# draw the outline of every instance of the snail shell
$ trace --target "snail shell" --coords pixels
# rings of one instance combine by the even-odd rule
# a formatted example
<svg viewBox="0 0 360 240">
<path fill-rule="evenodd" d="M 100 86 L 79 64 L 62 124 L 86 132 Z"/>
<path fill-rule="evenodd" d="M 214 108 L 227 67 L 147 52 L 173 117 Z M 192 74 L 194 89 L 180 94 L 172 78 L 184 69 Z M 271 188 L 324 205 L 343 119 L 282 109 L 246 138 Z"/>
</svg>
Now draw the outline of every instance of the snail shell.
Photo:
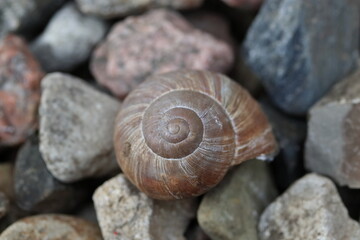
<svg viewBox="0 0 360 240">
<path fill-rule="evenodd" d="M 277 150 L 277 145 L 268 122 L 256 101 L 239 85 L 222 75 L 205 71 L 187 70 L 182 70 L 151 77 L 130 93 L 123 103 L 116 121 L 114 140 L 117 160 L 121 168 L 130 181 L 149 196 L 156 199 L 179 199 L 197 196 L 202 194 L 219 183 L 230 167 L 252 158 L 274 154 Z"/>
</svg>

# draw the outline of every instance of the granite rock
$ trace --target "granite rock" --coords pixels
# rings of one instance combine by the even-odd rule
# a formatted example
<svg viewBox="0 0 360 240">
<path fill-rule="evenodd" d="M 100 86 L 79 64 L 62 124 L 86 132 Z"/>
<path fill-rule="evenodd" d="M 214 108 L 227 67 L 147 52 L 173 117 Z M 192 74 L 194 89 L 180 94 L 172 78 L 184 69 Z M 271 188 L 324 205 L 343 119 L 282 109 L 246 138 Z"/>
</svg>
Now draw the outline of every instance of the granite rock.
<svg viewBox="0 0 360 240">
<path fill-rule="evenodd" d="M 126 16 L 143 11 L 150 8 L 154 8 L 163 7 L 177 9 L 188 9 L 195 8 L 200 6 L 204 0 L 175 0 L 177 1 L 169 0 L 134 0 L 130 1 L 126 0 L 104 0 L 100 1 L 92 0 L 76 0 L 81 11 L 85 13 L 99 16 L 105 18 L 111 18 L 122 17 Z"/>
<path fill-rule="evenodd" d="M 259 225 L 259 229 L 262 240 L 302 240 L 306 239 L 327 240 L 352 240 L 359 239 L 360 233 L 360 226 L 358 222 L 350 219 L 333 183 L 327 178 L 314 174 L 308 174 L 295 183 L 281 196 L 266 209 L 262 215 Z"/>
<path fill-rule="evenodd" d="M 177 13 L 167 10 L 154 10 L 138 17 L 130 17 L 116 24 L 113 28 L 105 41 L 97 47 L 92 57 L 91 64 L 91 69 L 97 81 L 111 90 L 114 94 L 120 98 L 124 98 L 130 91 L 149 76 L 153 74 L 168 72 L 184 68 L 189 68 L 219 72 L 226 72 L 231 66 L 234 58 L 232 48 L 227 43 L 215 38 L 209 34 L 193 28 L 186 20 Z"/>
<path fill-rule="evenodd" d="M 43 33 L 35 40 L 30 48 L 41 64 L 44 70 L 48 72 L 59 71 L 67 71 L 71 70 L 88 59 L 93 48 L 104 36 L 107 30 L 107 24 L 102 20 L 95 17 L 82 14 L 76 7 L 74 3 L 68 3 L 53 16 Z"/>
<path fill-rule="evenodd" d="M 139 191 L 127 180 L 123 174 L 119 175 L 107 181 L 95 191 L 93 198 L 98 219 L 104 239 L 107 240 L 126 240 L 130 239 L 135 240 L 165 240 L 169 239 L 176 240 L 185 240 L 183 235 L 190 220 L 195 214 L 196 200 L 192 199 L 185 200 L 167 201 L 154 200 L 148 197 L 143 193 Z"/>
<path fill-rule="evenodd" d="M 264 85 L 272 100 L 279 108 L 291 114 L 304 115 L 310 107 L 330 89 L 332 85 L 339 81 L 354 69 L 358 60 L 359 24 L 359 14 L 352 1 L 346 0 L 342 1 L 334 0 L 302 1 L 294 0 L 267 0 L 249 30 L 243 46 L 243 52 L 245 61 L 258 76 Z"/>
<path fill-rule="evenodd" d="M 17 205 L 26 211 L 46 213 L 55 212 L 63 212 L 71 210 L 90 195 L 92 189 L 86 183 L 65 184 L 54 178 L 48 170 L 42 157 L 39 150 L 39 144 L 37 136 L 33 136 L 26 142 L 20 150 L 17 158 L 15 166 L 14 185 Z"/>
<path fill-rule="evenodd" d="M 268 168 L 267 163 L 257 160 L 250 160 L 233 169 L 215 189 L 205 195 L 201 203 L 197 214 L 199 223 L 203 230 L 209 235 L 212 240 L 230 240 L 234 239 L 243 240 L 258 240 L 257 225 L 260 215 L 267 205 L 271 203 L 276 198 L 277 193 Z"/>
<path fill-rule="evenodd" d="M 37 107 L 40 99 L 40 83 L 43 73 L 37 62 L 28 49 L 25 42 L 20 38 L 14 35 L 9 35 L 0 42 L 0 146 L 7 146 L 16 145 L 24 141 L 29 134 L 33 131 L 36 126 Z"/>
<path fill-rule="evenodd" d="M 360 120 L 360 69 L 353 74 L 334 86 L 330 92 L 319 101 L 316 105 L 311 108 L 309 115 L 309 123 L 305 157 L 306 161 L 306 167 L 311 170 L 326 175 L 331 176 L 335 181 L 341 185 L 346 185 L 352 188 L 360 188 L 360 166 L 359 162 L 360 152 L 358 148 L 360 137 Z"/>
<path fill-rule="evenodd" d="M 18 221 L 13 224 L 4 231 L 0 236 L 0 240 L 40 240 L 38 239 L 46 240 L 63 240 L 67 239 L 76 240 L 102 240 L 101 233 L 98 227 L 91 223 L 81 219 L 64 215 L 56 214 L 49 214 L 47 215 L 39 215 L 25 218 Z"/>
<path fill-rule="evenodd" d="M 80 79 L 72 76 L 60 73 L 53 73 L 47 75 L 42 81 L 42 95 L 39 113 L 40 117 L 40 152 L 49 170 L 56 179 L 65 182 L 73 182 L 84 178 L 102 176 L 112 172 L 118 168 L 114 155 L 112 139 L 114 123 L 116 115 L 120 107 L 120 103 L 114 99 L 94 89 Z"/>
</svg>

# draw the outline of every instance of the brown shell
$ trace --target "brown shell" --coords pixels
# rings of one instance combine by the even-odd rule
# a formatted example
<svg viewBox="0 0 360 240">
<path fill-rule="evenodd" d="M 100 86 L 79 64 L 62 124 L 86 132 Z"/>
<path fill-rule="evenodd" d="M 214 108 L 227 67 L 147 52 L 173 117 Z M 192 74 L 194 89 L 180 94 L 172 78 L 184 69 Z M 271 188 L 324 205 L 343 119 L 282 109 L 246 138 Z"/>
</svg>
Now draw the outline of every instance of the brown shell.
<svg viewBox="0 0 360 240">
<path fill-rule="evenodd" d="M 158 199 L 179 199 L 197 196 L 202 194 L 219 183 L 231 166 L 256 157 L 262 157 L 276 153 L 277 145 L 268 122 L 255 100 L 239 85 L 222 75 L 206 71 L 182 70 L 151 77 L 132 92 L 125 100 L 117 117 L 115 131 L 114 141 L 117 159 L 123 171 L 130 181 L 149 196 Z"/>
</svg>

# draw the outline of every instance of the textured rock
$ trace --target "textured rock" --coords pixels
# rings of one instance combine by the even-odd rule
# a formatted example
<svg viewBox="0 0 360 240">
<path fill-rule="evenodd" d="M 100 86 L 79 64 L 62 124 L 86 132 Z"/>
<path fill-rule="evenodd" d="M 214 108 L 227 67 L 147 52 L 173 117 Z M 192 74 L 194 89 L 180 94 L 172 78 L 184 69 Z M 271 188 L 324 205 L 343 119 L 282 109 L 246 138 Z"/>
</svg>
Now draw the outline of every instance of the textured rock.
<svg viewBox="0 0 360 240">
<path fill-rule="evenodd" d="M 242 164 L 225 177 L 225 179 L 213 190 L 205 195 L 201 203 L 197 214 L 199 223 L 205 232 L 209 235 L 212 240 L 225 240 L 229 239 L 248 240 L 254 240 L 258 239 L 257 224 L 261 213 L 265 208 L 277 195 L 270 173 L 265 162 L 255 160 L 251 160 Z"/>
<path fill-rule="evenodd" d="M 306 167 L 311 170 L 317 172 L 330 176 L 342 185 L 346 185 L 353 188 L 360 188 L 360 167 L 359 162 L 360 152 L 358 148 L 360 139 L 360 120 L 360 68 L 358 71 L 334 86 L 332 90 L 314 106 L 310 109 L 309 120 L 308 134 L 306 142 Z"/>
<path fill-rule="evenodd" d="M 183 234 L 190 220 L 194 216 L 195 208 L 195 200 L 160 201 L 151 199 L 143 193 L 139 191 L 121 174 L 106 182 L 95 191 L 93 198 L 98 219 L 104 239 L 107 240 L 125 240 L 130 239 L 135 240 L 139 239 L 144 240 L 165 240 L 169 239 L 178 240 L 184 240 Z"/>
<path fill-rule="evenodd" d="M 56 73 L 46 75 L 42 82 L 42 94 L 40 108 L 39 112 L 40 116 L 40 151 L 48 168 L 52 175 L 61 181 L 66 182 L 73 182 L 84 178 L 105 175 L 118 168 L 114 156 L 112 138 L 115 118 L 120 106 L 119 102 L 104 94 L 92 88 L 84 82 L 77 78 L 64 74 Z"/>
<path fill-rule="evenodd" d="M 359 14 L 354 4 L 347 0 L 342 1 L 334 0 L 303 1 L 293 0 L 267 0 L 248 32 L 244 45 L 244 56 L 247 63 L 260 78 L 275 104 L 283 110 L 293 114 L 305 114 L 309 108 L 329 90 L 333 84 L 340 80 L 354 69 L 358 58 L 359 28 Z"/>
<path fill-rule="evenodd" d="M 302 240 L 306 239 L 327 240 L 352 240 L 359 239 L 360 233 L 360 224 L 350 219 L 333 183 L 328 179 L 315 174 L 309 174 L 299 180 L 289 189 L 265 210 L 261 217 L 259 225 L 259 229 L 262 240 Z"/>
<path fill-rule="evenodd" d="M 74 3 L 69 3 L 53 16 L 53 17 L 43 33 L 36 40 L 31 47 L 32 51 L 42 65 L 44 70 L 48 72 L 59 71 L 69 71 L 81 63 L 83 63 L 90 55 L 92 49 L 104 36 L 107 29 L 107 25 L 104 21 L 91 16 L 84 15 L 78 11 Z"/>
<path fill-rule="evenodd" d="M 13 186 L 13 172 L 14 166 L 12 162 L 6 162 L 4 163 L 0 163 L 0 192 L 3 192 L 8 198 L 13 199 L 14 195 Z"/>
<path fill-rule="evenodd" d="M 244 9 L 258 9 L 261 5 L 263 1 L 264 0 L 221 0 L 230 6 L 239 8 Z"/>
<path fill-rule="evenodd" d="M 4 231 L 0 236 L 0 240 L 20 240 L 24 239 L 29 240 L 40 240 L 38 239 L 47 240 L 63 240 L 67 239 L 76 240 L 100 240 L 102 239 L 100 231 L 97 226 L 84 220 L 64 215 L 54 214 L 47 215 L 42 215 L 34 216 L 22 219 L 13 224 Z"/>
<path fill-rule="evenodd" d="M 0 220 L 7 214 L 9 206 L 9 201 L 5 194 L 1 192 L 0 193 Z"/>
<path fill-rule="evenodd" d="M 111 18 L 131 15 L 133 13 L 142 11 L 149 8 L 160 7 L 164 7 L 178 9 L 188 9 L 197 7 L 201 5 L 204 0 L 175 0 L 177 1 L 169 0 L 130 0 L 132 1 L 124 0 L 104 0 L 100 1 L 90 0 L 76 0 L 82 12 L 99 16 L 105 18 Z"/>
<path fill-rule="evenodd" d="M 30 30 L 35 29 L 50 17 L 53 12 L 63 4 L 66 0 L 2 0 L 0 3 L 0 37 L 2 37 L 9 32 L 19 31 L 23 32 L 27 32 Z"/>
<path fill-rule="evenodd" d="M 154 74 L 167 72 L 184 68 L 190 68 L 207 70 L 211 70 L 217 72 L 225 72 L 231 67 L 233 60 L 233 55 L 232 48 L 226 43 L 215 38 L 209 34 L 200 31 L 195 29 L 179 15 L 174 12 L 166 10 L 154 10 L 144 15 L 136 17 L 130 17 L 114 26 L 107 38 L 95 51 L 92 57 L 91 64 L 91 69 L 98 82 L 108 88 L 116 95 L 123 99 L 128 93 L 148 76 Z"/>
<path fill-rule="evenodd" d="M 6 146 L 20 144 L 30 134 L 35 127 L 37 108 L 40 97 L 40 81 L 43 74 L 38 64 L 29 51 L 24 41 L 18 37 L 10 35 L 0 42 L 0 146 Z"/>
<path fill-rule="evenodd" d="M 44 213 L 49 212 L 62 212 L 71 210 L 90 195 L 91 189 L 86 183 L 68 184 L 64 184 L 55 179 L 48 170 L 42 157 L 39 150 L 39 145 L 37 136 L 33 136 L 20 150 L 16 162 L 14 183 L 17 205 L 27 211 Z"/>
</svg>

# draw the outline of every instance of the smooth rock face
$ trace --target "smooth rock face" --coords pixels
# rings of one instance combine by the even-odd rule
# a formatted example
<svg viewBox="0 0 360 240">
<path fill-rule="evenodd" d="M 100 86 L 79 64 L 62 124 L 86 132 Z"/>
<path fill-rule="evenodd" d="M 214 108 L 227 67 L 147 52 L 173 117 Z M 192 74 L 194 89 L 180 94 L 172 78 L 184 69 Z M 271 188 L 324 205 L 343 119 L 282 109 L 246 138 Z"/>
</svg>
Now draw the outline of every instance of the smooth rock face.
<svg viewBox="0 0 360 240">
<path fill-rule="evenodd" d="M 0 3 L 0 38 L 6 35 L 7 33 L 17 31 L 25 32 L 37 27 L 45 20 L 58 8 L 66 1 L 64 0 L 2 0 Z"/>
<path fill-rule="evenodd" d="M 286 112 L 294 114 L 305 114 L 309 108 L 329 90 L 333 84 L 339 81 L 353 70 L 356 65 L 358 57 L 359 29 L 359 14 L 353 3 L 347 0 L 342 1 L 334 0 L 302 1 L 294 0 L 267 0 L 248 32 L 244 45 L 244 58 L 247 63 L 259 77 L 275 104 Z"/>
<path fill-rule="evenodd" d="M 264 0 L 221 0 L 230 6 L 248 10 L 251 9 L 256 9 L 260 7 L 263 1 Z"/>
<path fill-rule="evenodd" d="M 159 7 L 163 7 L 179 9 L 188 9 L 197 7 L 202 4 L 203 0 L 147 0 L 130 0 L 132 1 L 124 0 L 104 0 L 100 1 L 92 0 L 76 0 L 81 11 L 88 14 L 95 15 L 105 18 L 111 18 L 127 16 L 133 13 L 138 12 L 145 10 L 149 8 Z"/>
<path fill-rule="evenodd" d="M 24 141 L 27 136 L 34 130 L 36 122 L 37 108 L 40 97 L 40 81 L 43 75 L 42 71 L 35 59 L 29 51 L 24 41 L 15 35 L 9 35 L 0 42 L 0 146 L 9 146 L 18 144 Z"/>
<path fill-rule="evenodd" d="M 5 194 L 1 192 L 0 193 L 0 220 L 5 216 L 8 211 L 9 205 L 9 201 Z"/>
<path fill-rule="evenodd" d="M 20 150 L 16 161 L 15 170 L 14 185 L 17 205 L 25 210 L 33 212 L 40 212 L 44 213 L 49 212 L 58 212 L 69 211 L 90 195 L 91 189 L 84 184 L 64 184 L 55 179 L 48 170 L 42 157 L 39 150 L 39 145 L 37 136 L 32 136 Z"/>
<path fill-rule="evenodd" d="M 200 205 L 197 216 L 200 225 L 207 234 L 214 240 L 230 240 L 234 239 L 243 240 L 258 240 L 257 225 L 260 215 L 265 208 L 277 195 L 268 167 L 266 163 L 258 160 L 250 160 L 233 169 L 215 189 L 205 195 Z"/>
<path fill-rule="evenodd" d="M 105 175 L 119 168 L 118 167 L 114 156 L 112 140 L 115 117 L 120 107 L 120 103 L 114 99 L 92 88 L 80 79 L 65 74 L 57 73 L 53 73 L 46 76 L 42 81 L 42 95 L 39 113 L 40 117 L 40 151 L 49 170 L 54 177 L 64 182 L 73 182 L 84 178 Z"/>
<path fill-rule="evenodd" d="M 130 17 L 114 26 L 107 38 L 95 51 L 92 57 L 91 64 L 91 69 L 98 82 L 111 90 L 114 94 L 120 98 L 124 98 L 130 91 L 150 75 L 172 71 L 184 68 L 189 68 L 207 70 L 211 70 L 217 72 L 226 72 L 231 66 L 234 58 L 231 46 L 223 41 L 219 40 L 208 34 L 195 29 L 179 15 L 174 12 L 166 10 L 154 10 L 144 15 L 136 17 Z"/>
<path fill-rule="evenodd" d="M 107 181 L 95 191 L 93 198 L 98 219 L 101 228 L 102 234 L 105 240 L 126 240 L 130 239 L 135 240 L 165 240 L 169 239 L 178 240 L 185 240 L 183 235 L 190 220 L 194 216 L 196 204 L 194 199 L 187 200 L 167 201 L 160 201 L 151 199 L 141 192 L 127 180 L 123 174 L 119 175 Z"/>
<path fill-rule="evenodd" d="M 262 240 L 302 240 L 306 239 L 327 240 L 355 240 L 359 239 L 360 233 L 360 224 L 349 218 L 347 211 L 342 202 L 333 183 L 328 179 L 315 174 L 309 174 L 299 180 L 289 189 L 265 210 L 261 217 L 259 225 L 260 234 Z"/>
<path fill-rule="evenodd" d="M 58 71 L 69 71 L 81 63 L 83 63 L 90 55 L 90 53 L 95 44 L 103 38 L 107 29 L 107 24 L 102 20 L 95 17 L 83 15 L 76 7 L 74 3 L 69 3 L 53 16 L 42 35 L 38 37 L 31 47 L 31 49 L 43 67 L 45 71 L 49 72 Z"/>
<path fill-rule="evenodd" d="M 360 168 L 359 161 L 360 153 L 358 149 L 360 138 L 360 70 L 356 72 L 333 87 L 333 89 L 313 107 L 311 108 L 309 116 L 309 123 L 305 157 L 306 161 L 306 167 L 311 170 L 317 172 L 330 176 L 341 185 L 346 185 L 352 188 L 360 188 Z"/>
<path fill-rule="evenodd" d="M 97 226 L 91 223 L 81 219 L 59 214 L 51 214 L 47 215 L 39 215 L 25 218 L 16 222 L 6 229 L 0 236 L 0 240 L 41 240 L 102 240 L 101 233 Z"/>
</svg>

